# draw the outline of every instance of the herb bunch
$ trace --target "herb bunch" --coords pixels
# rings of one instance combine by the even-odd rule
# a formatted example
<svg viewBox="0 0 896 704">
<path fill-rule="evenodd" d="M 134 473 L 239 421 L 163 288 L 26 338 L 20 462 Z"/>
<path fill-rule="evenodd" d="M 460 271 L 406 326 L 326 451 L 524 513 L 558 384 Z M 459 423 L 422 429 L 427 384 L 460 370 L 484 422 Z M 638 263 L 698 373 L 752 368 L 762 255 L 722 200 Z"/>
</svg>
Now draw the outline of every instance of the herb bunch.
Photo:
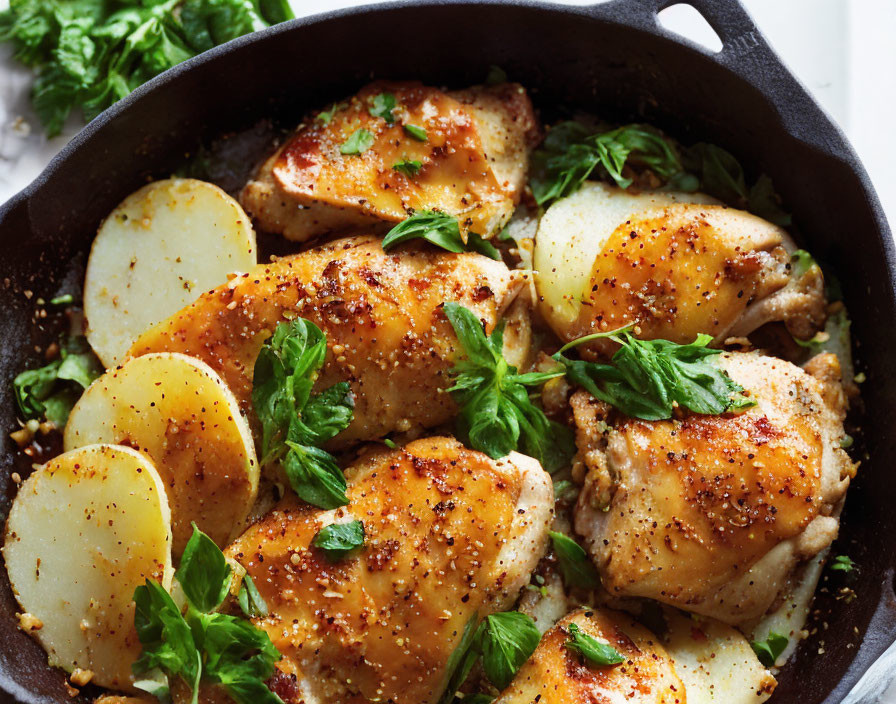
<svg viewBox="0 0 896 704">
<path fill-rule="evenodd" d="M 49 137 L 58 134 L 71 111 L 79 106 L 88 121 L 154 76 L 199 53 L 247 33 L 294 17 L 287 0 L 98 0 L 11 0 L 9 8 L 0 14 L 0 41 L 12 42 L 17 60 L 38 71 L 32 91 L 32 104 Z"/>
<path fill-rule="evenodd" d="M 327 348 L 325 335 L 315 324 L 300 317 L 292 321 L 280 323 L 271 338 L 265 342 L 254 366 L 252 400 L 255 411 L 262 425 L 262 465 L 279 460 L 295 493 L 305 501 L 320 508 L 331 509 L 348 504 L 346 480 L 334 457 L 320 447 L 347 427 L 352 422 L 354 402 L 348 382 L 341 382 L 313 395 L 312 389 L 324 362 Z"/>
</svg>

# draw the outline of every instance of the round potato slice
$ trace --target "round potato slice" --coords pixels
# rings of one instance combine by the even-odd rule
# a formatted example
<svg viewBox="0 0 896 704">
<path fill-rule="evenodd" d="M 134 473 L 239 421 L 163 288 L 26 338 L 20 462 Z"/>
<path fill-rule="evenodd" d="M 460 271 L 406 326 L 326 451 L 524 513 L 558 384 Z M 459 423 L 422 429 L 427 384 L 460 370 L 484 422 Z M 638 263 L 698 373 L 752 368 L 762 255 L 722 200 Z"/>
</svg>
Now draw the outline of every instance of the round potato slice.
<svg viewBox="0 0 896 704">
<path fill-rule="evenodd" d="M 134 340 L 148 328 L 173 314 L 194 300 L 203 292 L 225 282 L 229 273 L 251 269 L 256 263 L 255 235 L 249 218 L 235 200 L 213 184 L 192 179 L 169 179 L 149 184 L 127 197 L 103 222 L 94 241 L 88 262 L 84 292 L 84 303 L 88 340 L 106 367 L 112 367 L 121 360 Z"/>
<path fill-rule="evenodd" d="M 65 450 L 95 443 L 116 443 L 138 448 L 152 459 L 166 489 L 172 513 L 173 553 L 179 556 L 191 534 L 192 520 L 221 547 L 240 532 L 257 495 L 259 470 L 250 430 L 234 396 L 216 372 L 200 360 L 178 353 L 156 353 L 128 360 L 123 366 L 108 371 L 87 389 L 71 412 L 64 436 Z"/>
<path fill-rule="evenodd" d="M 556 330 L 576 319 L 597 255 L 601 253 L 604 243 L 620 225 L 633 215 L 676 202 L 712 204 L 719 201 L 700 193 L 656 192 L 633 192 L 598 182 L 586 182 L 576 193 L 553 204 L 542 217 L 537 233 L 534 254 L 537 287 L 542 314 Z"/>
<path fill-rule="evenodd" d="M 163 485 L 149 458 L 131 448 L 108 445 L 93 445 L 65 453 L 37 469 L 20 488 L 8 516 L 3 554 L 14 592 L 26 615 L 21 619 L 49 654 L 49 664 L 71 671 L 77 668 L 93 671 L 93 684 L 116 689 L 130 689 L 132 684 L 131 665 L 142 650 L 134 626 L 134 590 L 148 578 L 159 582 L 168 590 L 172 577 L 170 513 Z"/>
</svg>

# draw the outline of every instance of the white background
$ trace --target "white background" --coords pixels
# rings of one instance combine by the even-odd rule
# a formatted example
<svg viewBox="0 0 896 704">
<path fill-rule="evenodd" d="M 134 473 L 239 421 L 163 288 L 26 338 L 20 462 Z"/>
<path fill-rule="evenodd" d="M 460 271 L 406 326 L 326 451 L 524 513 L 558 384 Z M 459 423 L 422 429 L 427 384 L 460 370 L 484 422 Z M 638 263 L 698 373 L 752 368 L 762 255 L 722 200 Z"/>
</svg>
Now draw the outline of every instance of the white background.
<svg viewBox="0 0 896 704">
<path fill-rule="evenodd" d="M 846 132 L 870 174 L 892 224 L 896 224 L 896 58 L 896 0 L 742 0 L 782 58 Z M 29 73 L 11 64 L 8 49 L 0 49 L 0 203 L 28 184 L 81 125 L 73 119 L 63 136 L 47 142 L 28 108 L 27 93 L 30 78 Z M 677 6 L 663 12 L 665 26 L 710 45 L 717 40 L 689 7 Z M 298 16 L 337 8 L 365 4 L 377 0 L 290 0 Z M 896 702 L 896 686 L 879 701 L 889 703 Z M 581 0 L 565 0 L 571 4 L 589 4 Z M 0 7 L 6 6 L 6 0 L 0 0 Z M 862 704 L 869 700 L 862 696 Z"/>
</svg>

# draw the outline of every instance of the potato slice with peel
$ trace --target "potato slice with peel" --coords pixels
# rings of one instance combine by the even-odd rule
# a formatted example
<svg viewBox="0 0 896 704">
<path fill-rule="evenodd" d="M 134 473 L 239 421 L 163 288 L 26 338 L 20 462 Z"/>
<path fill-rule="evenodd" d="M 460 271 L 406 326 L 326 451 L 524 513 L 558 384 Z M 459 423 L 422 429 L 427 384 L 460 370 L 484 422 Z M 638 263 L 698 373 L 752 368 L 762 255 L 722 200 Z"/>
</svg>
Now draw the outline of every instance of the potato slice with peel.
<svg viewBox="0 0 896 704">
<path fill-rule="evenodd" d="M 237 400 L 216 372 L 200 360 L 178 353 L 156 353 L 128 360 L 120 367 L 110 370 L 90 386 L 73 409 L 65 429 L 64 442 L 66 450 L 94 443 L 115 443 L 135 447 L 152 459 L 166 489 L 172 513 L 173 553 L 179 556 L 192 533 L 192 520 L 221 547 L 245 528 L 244 522 L 257 496 L 259 473 L 252 437 L 246 419 L 240 415 Z"/>
<path fill-rule="evenodd" d="M 668 630 L 664 639 L 664 645 L 674 663 L 675 669 L 685 686 L 688 704 L 757 704 L 765 701 L 771 696 L 776 684 L 774 677 L 759 661 L 745 636 L 734 628 L 713 619 L 689 616 L 672 609 L 665 609 L 664 614 Z"/>
<path fill-rule="evenodd" d="M 170 513 L 164 487 L 149 458 L 131 448 L 109 445 L 92 445 L 65 453 L 37 469 L 21 486 L 8 516 L 3 554 L 14 593 L 24 611 L 39 621 L 32 633 L 49 654 L 49 663 L 69 671 L 79 668 L 94 672 L 92 683 L 114 689 L 132 690 L 131 664 L 142 650 L 134 627 L 134 589 L 148 579 L 159 581 L 167 590 L 172 578 Z"/>
<path fill-rule="evenodd" d="M 151 183 L 127 197 L 103 222 L 94 241 L 88 262 L 84 292 L 84 302 L 88 340 L 107 368 L 119 362 L 135 339 L 148 328 L 175 313 L 207 290 L 225 282 L 229 273 L 251 269 L 256 263 L 255 235 L 249 218 L 238 203 L 215 185 L 192 179 L 169 179 Z"/>
</svg>

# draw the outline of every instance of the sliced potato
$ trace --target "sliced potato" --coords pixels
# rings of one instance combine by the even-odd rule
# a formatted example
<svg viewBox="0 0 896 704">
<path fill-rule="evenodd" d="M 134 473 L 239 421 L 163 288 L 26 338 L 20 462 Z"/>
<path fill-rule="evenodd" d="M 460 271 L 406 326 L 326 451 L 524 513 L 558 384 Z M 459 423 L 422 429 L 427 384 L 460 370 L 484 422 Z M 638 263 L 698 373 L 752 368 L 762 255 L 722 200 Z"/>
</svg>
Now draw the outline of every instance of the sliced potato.
<svg viewBox="0 0 896 704">
<path fill-rule="evenodd" d="M 754 704 L 766 701 L 771 696 L 776 684 L 774 677 L 759 661 L 746 638 L 736 629 L 713 619 L 692 617 L 671 609 L 664 611 L 668 630 L 663 643 L 674 663 L 675 670 L 685 685 L 688 704 Z"/>
<path fill-rule="evenodd" d="M 248 270 L 256 264 L 255 235 L 249 218 L 237 202 L 213 184 L 191 179 L 170 179 L 149 184 L 127 197 L 103 222 L 94 241 L 88 262 L 84 293 L 88 340 L 107 368 L 119 362 L 135 339 L 148 328 L 166 318 L 194 300 L 203 292 L 225 282 L 229 273 Z"/>
<path fill-rule="evenodd" d="M 130 448 L 110 445 L 93 445 L 63 454 L 36 470 L 20 488 L 8 516 L 3 554 L 14 593 L 32 625 L 31 632 L 48 652 L 50 664 L 71 671 L 78 668 L 94 672 L 92 683 L 114 689 L 131 689 L 131 665 L 141 650 L 134 626 L 134 589 L 148 579 L 159 581 L 167 590 L 171 582 L 171 539 L 169 507 L 162 482 L 148 457 Z"/>
<path fill-rule="evenodd" d="M 252 437 L 246 419 L 240 415 L 237 400 L 216 372 L 200 360 L 179 353 L 156 353 L 129 360 L 122 366 L 107 372 L 88 388 L 74 408 L 65 429 L 64 442 L 66 450 L 94 443 L 114 443 L 135 447 L 152 459 L 166 488 L 172 514 L 173 552 L 179 556 L 190 536 L 192 520 L 222 547 L 245 527 L 244 522 L 256 498 L 259 474 Z"/>
<path fill-rule="evenodd" d="M 600 182 L 586 182 L 576 193 L 553 204 L 542 217 L 537 233 L 534 255 L 534 267 L 537 273 L 536 280 L 542 312 L 555 329 L 571 322 L 578 316 L 583 294 L 589 281 L 596 256 L 601 252 L 604 243 L 622 223 L 634 214 L 677 202 L 696 203 L 719 203 L 715 199 L 700 193 L 654 192 L 632 192 Z"/>
</svg>

